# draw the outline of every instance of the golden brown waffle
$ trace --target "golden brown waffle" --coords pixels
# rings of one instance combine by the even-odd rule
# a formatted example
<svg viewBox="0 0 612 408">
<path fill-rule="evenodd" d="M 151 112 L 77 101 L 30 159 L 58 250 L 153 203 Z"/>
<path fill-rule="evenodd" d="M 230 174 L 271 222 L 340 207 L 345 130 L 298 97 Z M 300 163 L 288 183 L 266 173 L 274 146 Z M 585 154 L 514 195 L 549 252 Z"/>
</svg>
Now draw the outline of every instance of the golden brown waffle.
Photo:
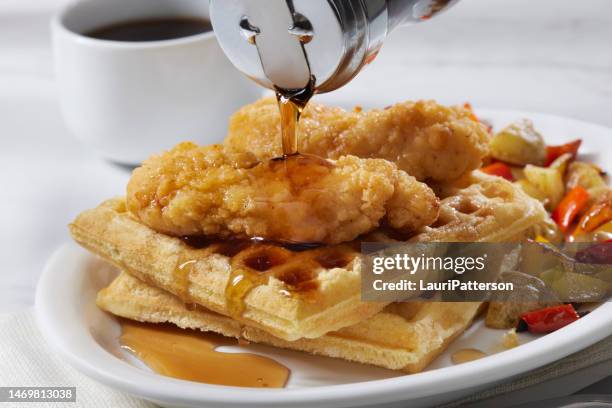
<svg viewBox="0 0 612 408">
<path fill-rule="evenodd" d="M 244 324 L 262 329 L 275 336 L 290 341 L 302 338 L 316 338 L 328 332 L 355 324 L 379 312 L 386 304 L 360 302 L 360 281 L 361 267 L 357 245 L 336 245 L 297 252 L 273 245 L 223 242 L 203 242 L 201 250 L 190 247 L 184 241 L 155 232 L 134 219 L 126 210 L 123 199 L 114 199 L 83 213 L 71 225 L 71 233 L 77 242 L 143 281 L 172 293 L 187 303 L 196 303 L 223 315 L 230 316 Z M 441 221 L 411 239 L 419 241 L 500 241 L 517 237 L 546 217 L 541 205 L 524 194 L 519 188 L 500 178 L 476 173 L 463 181 L 461 186 L 445 187 L 451 195 L 443 200 Z M 387 234 L 379 232 L 370 236 L 368 240 L 393 241 Z"/>
<path fill-rule="evenodd" d="M 411 240 L 427 242 L 433 241 L 442 242 L 510 242 L 523 240 L 525 232 L 532 227 L 544 221 L 547 217 L 547 213 L 540 202 L 530 197 L 519 187 L 498 177 L 487 175 L 479 171 L 475 171 L 453 185 L 441 187 L 439 194 L 446 197 L 442 200 L 440 214 L 437 221 L 433 225 L 426 227 Z"/>
<path fill-rule="evenodd" d="M 201 242 L 190 240 L 191 244 L 203 248 L 194 248 L 183 240 L 155 232 L 139 222 L 126 211 L 123 199 L 114 199 L 79 215 L 70 228 L 73 237 L 81 245 L 142 280 L 171 293 L 188 303 L 196 303 L 219 313 L 234 317 L 244 323 L 264 329 L 278 337 L 288 340 L 318 337 L 329 331 L 353 324 L 380 311 L 385 304 L 360 302 L 360 262 L 354 262 L 358 252 L 349 245 L 340 245 L 295 251 L 274 245 L 245 242 Z"/>
<path fill-rule="evenodd" d="M 302 339 L 295 341 L 288 341 L 277 338 L 260 329 L 245 326 L 230 318 L 199 307 L 191 310 L 177 298 L 161 290 L 144 283 L 123 272 L 109 287 L 100 291 L 97 301 L 99 307 L 116 315 L 141 322 L 160 323 L 170 322 L 180 327 L 214 332 L 230 337 L 241 338 L 254 342 L 367 364 L 413 373 L 421 371 L 446 348 L 449 343 L 468 328 L 481 307 L 481 303 L 424 303 L 417 307 L 411 306 L 407 317 L 402 307 L 390 307 L 358 324 L 325 335 L 315 339 Z"/>
</svg>

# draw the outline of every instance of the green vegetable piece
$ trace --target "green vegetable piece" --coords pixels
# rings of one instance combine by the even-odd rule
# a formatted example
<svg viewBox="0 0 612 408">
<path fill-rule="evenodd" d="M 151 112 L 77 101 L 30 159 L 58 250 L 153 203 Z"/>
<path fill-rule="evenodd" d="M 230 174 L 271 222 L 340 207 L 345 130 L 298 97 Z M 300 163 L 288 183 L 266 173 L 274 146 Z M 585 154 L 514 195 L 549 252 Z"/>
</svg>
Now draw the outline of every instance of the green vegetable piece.
<svg viewBox="0 0 612 408">
<path fill-rule="evenodd" d="M 563 302 L 595 302 L 603 300 L 607 295 L 609 284 L 605 281 L 594 277 L 571 272 L 565 272 L 562 277 L 554 279 L 552 283 L 552 289 Z"/>
<path fill-rule="evenodd" d="M 540 274 L 540 279 L 545 282 L 547 287 L 553 288 L 554 283 L 558 280 L 562 279 L 565 273 L 562 266 L 560 265 L 546 270 Z"/>
</svg>

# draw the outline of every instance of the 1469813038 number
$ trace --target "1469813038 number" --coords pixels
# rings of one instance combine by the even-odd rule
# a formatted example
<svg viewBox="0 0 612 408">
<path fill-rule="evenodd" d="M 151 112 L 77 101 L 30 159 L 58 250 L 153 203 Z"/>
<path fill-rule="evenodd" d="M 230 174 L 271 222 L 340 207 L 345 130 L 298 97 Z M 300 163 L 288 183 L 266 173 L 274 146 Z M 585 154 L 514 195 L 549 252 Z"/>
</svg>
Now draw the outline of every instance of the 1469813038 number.
<svg viewBox="0 0 612 408">
<path fill-rule="evenodd" d="M 76 402 L 76 387 L 0 387 L 0 402 Z"/>
</svg>

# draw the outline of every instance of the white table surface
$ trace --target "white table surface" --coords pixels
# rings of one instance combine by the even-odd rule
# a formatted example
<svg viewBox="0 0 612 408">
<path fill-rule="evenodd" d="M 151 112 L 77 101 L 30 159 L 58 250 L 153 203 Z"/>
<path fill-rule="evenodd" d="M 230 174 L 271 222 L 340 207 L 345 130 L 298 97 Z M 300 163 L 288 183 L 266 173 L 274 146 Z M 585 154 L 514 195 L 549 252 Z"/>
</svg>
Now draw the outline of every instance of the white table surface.
<svg viewBox="0 0 612 408">
<path fill-rule="evenodd" d="M 406 99 L 433 98 L 445 103 L 461 103 L 468 100 L 476 107 L 503 108 L 548 112 L 590 121 L 612 127 L 612 0 L 463 0 L 452 10 L 435 20 L 418 26 L 403 28 L 388 41 L 378 59 L 340 93 L 349 92 L 363 100 L 373 93 L 383 96 L 390 87 L 405 89 Z M 0 269 L 0 312 L 22 309 L 32 304 L 37 280 L 47 257 L 60 243 L 69 239 L 66 226 L 77 213 L 111 196 L 121 194 L 129 175 L 126 171 L 108 164 L 87 148 L 76 141 L 63 124 L 58 105 L 48 25 L 49 18 L 65 0 L 1 0 L 0 5 Z"/>
</svg>

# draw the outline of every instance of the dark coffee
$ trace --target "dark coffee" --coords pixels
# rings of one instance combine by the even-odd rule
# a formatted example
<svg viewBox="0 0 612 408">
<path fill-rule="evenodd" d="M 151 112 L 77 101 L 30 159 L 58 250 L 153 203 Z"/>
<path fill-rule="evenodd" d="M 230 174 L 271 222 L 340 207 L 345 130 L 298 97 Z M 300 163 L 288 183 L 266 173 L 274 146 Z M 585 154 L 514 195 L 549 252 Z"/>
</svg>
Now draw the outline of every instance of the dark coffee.
<svg viewBox="0 0 612 408">
<path fill-rule="evenodd" d="M 87 36 L 93 38 L 106 40 L 132 42 L 137 42 L 167 40 L 185 37 L 203 33 L 213 30 L 209 21 L 202 18 L 192 17 L 167 17 L 162 18 L 134 20 L 116 23 L 100 27 L 84 34 Z"/>
</svg>

